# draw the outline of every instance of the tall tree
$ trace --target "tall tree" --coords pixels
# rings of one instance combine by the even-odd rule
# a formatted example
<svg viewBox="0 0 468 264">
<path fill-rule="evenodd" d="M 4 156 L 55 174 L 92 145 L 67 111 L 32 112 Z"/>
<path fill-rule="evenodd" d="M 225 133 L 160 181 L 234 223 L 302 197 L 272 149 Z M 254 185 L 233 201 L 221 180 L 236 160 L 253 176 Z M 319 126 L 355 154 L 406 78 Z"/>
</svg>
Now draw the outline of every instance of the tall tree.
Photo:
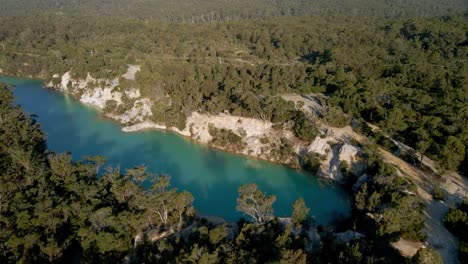
<svg viewBox="0 0 468 264">
<path fill-rule="evenodd" d="M 307 219 L 310 209 L 307 207 L 303 198 L 299 198 L 294 202 L 292 206 L 293 208 L 292 217 L 293 221 L 297 224 L 299 224 L 303 222 Z"/>
<path fill-rule="evenodd" d="M 236 209 L 241 212 L 249 216 L 253 219 L 256 224 L 263 223 L 272 219 L 274 211 L 272 205 L 276 200 L 276 196 L 272 195 L 267 195 L 260 191 L 255 183 L 250 184 L 245 184 L 239 187 L 238 192 L 237 205 Z"/>
</svg>

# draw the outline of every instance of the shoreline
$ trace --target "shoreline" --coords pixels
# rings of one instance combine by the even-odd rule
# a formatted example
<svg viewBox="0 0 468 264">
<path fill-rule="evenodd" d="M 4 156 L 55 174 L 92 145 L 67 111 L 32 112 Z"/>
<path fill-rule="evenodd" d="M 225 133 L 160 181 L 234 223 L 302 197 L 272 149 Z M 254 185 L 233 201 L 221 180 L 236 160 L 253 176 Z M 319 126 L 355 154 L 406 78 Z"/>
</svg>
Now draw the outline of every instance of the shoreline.
<svg viewBox="0 0 468 264">
<path fill-rule="evenodd" d="M 138 89 L 117 91 L 111 91 L 119 85 L 111 80 L 97 79 L 92 78 L 89 73 L 86 80 L 72 80 L 68 71 L 61 77 L 62 81 L 55 85 L 51 82 L 47 82 L 45 76 L 23 78 L 22 76 L 4 74 L 0 76 L 40 81 L 42 89 L 50 89 L 70 96 L 79 103 L 96 111 L 101 118 L 108 119 L 117 124 L 123 133 L 133 133 L 143 131 L 156 131 L 174 134 L 189 139 L 192 143 L 212 149 L 246 157 L 250 159 L 267 162 L 299 171 L 309 176 L 330 180 L 334 182 L 343 182 L 343 175 L 339 168 L 339 162 L 345 161 L 360 174 L 360 159 L 358 155 L 360 148 L 349 144 L 333 134 L 317 135 L 313 140 L 305 142 L 299 139 L 288 129 L 277 130 L 272 123 L 250 117 L 236 116 L 222 113 L 212 114 L 193 112 L 188 116 L 183 130 L 173 127 L 168 127 L 164 124 L 159 124 L 150 120 L 152 115 L 151 108 L 152 102 L 140 95 Z M 130 97 L 134 103 L 122 114 L 109 113 L 103 112 L 108 100 L 120 101 L 117 105 L 122 104 L 121 97 L 128 96 L 129 92 L 139 93 L 137 97 Z M 316 171 L 302 169 L 301 157 L 305 155 L 311 155 L 322 158 Z M 225 142 L 222 135 L 213 135 L 210 131 L 212 125 L 219 130 L 227 130 L 241 137 L 241 142 L 231 143 Z M 88 88 L 89 82 L 101 81 L 105 83 L 95 88 Z M 217 145 L 212 141 L 221 140 Z M 53 78 L 59 78 L 59 74 L 55 74 Z M 282 143 L 285 139 L 288 143 Z M 266 142 L 261 141 L 266 138 Z M 347 151 L 351 147 L 351 151 Z"/>
<path fill-rule="evenodd" d="M 148 131 L 146 132 L 155 131 L 169 133 L 179 136 L 201 146 L 214 150 L 222 151 L 226 153 L 247 157 L 254 160 L 263 161 L 293 169 L 318 178 L 330 180 L 329 178 L 320 176 L 312 172 L 304 170 L 299 167 L 290 166 L 289 164 L 269 159 L 254 155 L 247 154 L 240 151 L 235 151 L 212 144 L 201 141 L 194 138 L 190 135 L 176 128 L 171 127 L 169 128 L 165 125 L 155 123 L 151 121 L 145 121 L 131 125 L 125 125 L 115 116 L 106 114 L 98 107 L 92 104 L 83 102 L 80 100 L 73 94 L 61 89 L 47 85 L 46 81 L 41 77 L 26 76 L 26 77 L 8 74 L 2 72 L 0 76 L 22 79 L 41 82 L 42 89 L 47 89 L 59 92 L 62 94 L 70 96 L 79 103 L 96 111 L 101 118 L 109 120 L 117 124 L 122 132 L 127 133 L 134 133 Z"/>
<path fill-rule="evenodd" d="M 128 126 L 124 126 L 115 119 L 102 114 L 98 108 L 97 110 L 101 116 L 112 121 L 119 125 L 122 132 L 127 133 L 150 132 L 156 132 L 169 133 L 178 136 L 187 140 L 202 147 L 212 150 L 220 151 L 234 155 L 245 157 L 257 161 L 261 161 L 266 162 L 280 166 L 283 166 L 303 173 L 319 179 L 336 182 L 332 179 L 325 177 L 320 176 L 312 172 L 303 169 L 299 167 L 294 167 L 289 165 L 285 163 L 277 162 L 264 158 L 258 156 L 250 155 L 240 152 L 233 151 L 225 148 L 208 143 L 203 142 L 199 140 L 195 139 L 188 135 L 181 133 L 177 130 L 173 130 L 172 128 L 167 128 L 163 125 L 154 124 L 154 127 L 148 127 L 138 128 L 134 129 L 129 127 L 137 126 L 143 123 L 139 123 L 132 125 Z"/>
</svg>

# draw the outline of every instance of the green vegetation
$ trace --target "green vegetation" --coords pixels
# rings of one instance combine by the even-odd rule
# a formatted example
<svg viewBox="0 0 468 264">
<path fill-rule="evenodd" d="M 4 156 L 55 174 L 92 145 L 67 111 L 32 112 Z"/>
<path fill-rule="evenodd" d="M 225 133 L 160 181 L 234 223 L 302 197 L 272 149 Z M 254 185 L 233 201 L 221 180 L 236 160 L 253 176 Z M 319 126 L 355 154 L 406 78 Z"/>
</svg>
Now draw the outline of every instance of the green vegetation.
<svg viewBox="0 0 468 264">
<path fill-rule="evenodd" d="M 73 78 L 117 78 L 125 72 L 127 63 L 142 65 L 134 80 L 119 79 L 118 91 L 136 88 L 152 102 L 153 121 L 184 129 L 188 115 L 195 111 L 216 114 L 223 112 L 272 122 L 275 128 L 289 128 L 301 141 L 311 141 L 320 133 L 313 118 L 282 98 L 282 94 L 323 93 L 323 121 L 332 126 L 345 126 L 357 120 L 357 129 L 391 151 L 397 150 L 393 139 L 403 142 L 419 152 L 435 160 L 442 171 L 451 170 L 467 171 L 468 131 L 468 27 L 465 0 L 444 1 L 434 0 L 410 1 L 383 0 L 317 1 L 250 0 L 232 1 L 88 0 L 4 0 L 0 8 L 0 69 L 6 74 L 40 77 L 57 85 L 64 73 L 70 71 Z M 299 199 L 293 204 L 292 223 L 286 223 L 274 216 L 272 206 L 276 198 L 263 193 L 255 184 L 240 186 L 236 209 L 252 218 L 253 224 L 242 220 L 235 226 L 227 224 L 219 226 L 195 220 L 192 194 L 169 189 L 169 177 L 146 173 L 144 166 L 121 172 L 115 168 L 101 168 L 105 161 L 100 156 L 72 162 L 70 154 L 49 153 L 39 125 L 15 106 L 9 88 L 0 84 L 0 262 L 66 262 L 80 248 L 83 262 L 116 262 L 127 256 L 141 262 L 179 263 L 295 263 L 400 263 L 406 261 L 388 243 L 401 238 L 424 241 L 422 207 L 413 183 L 399 176 L 393 167 L 383 162 L 376 145 L 365 146 L 363 155 L 367 162 L 366 179 L 353 194 L 353 210 L 350 219 L 341 219 L 335 227 L 316 227 L 323 244 L 317 247 L 309 235 L 312 219 L 303 200 Z M 467 261 L 467 207 L 465 203 L 447 213 L 445 224 L 461 239 L 459 261 Z M 270 155 L 274 158 L 299 163 L 290 165 L 316 171 L 320 157 L 312 155 L 297 157 L 292 150 L 294 143 L 284 138 Z M 242 150 L 242 131 L 233 132 L 210 127 L 214 144 Z M 415 263 L 440 263 L 440 258 L 433 249 L 423 249 L 411 261 Z M 124 106 L 109 100 L 104 110 L 122 114 L 134 101 L 124 96 Z M 339 241 L 335 232 L 350 230 L 361 233 L 364 238 Z M 350 185 L 358 179 L 343 162 L 340 167 Z M 435 199 L 443 199 L 443 191 L 436 186 L 433 193 Z M 366 122 L 378 126 L 374 132 Z"/>
<path fill-rule="evenodd" d="M 256 184 L 248 184 L 240 187 L 238 191 L 239 192 L 239 196 L 237 200 L 237 205 L 236 209 L 251 217 L 255 223 L 263 223 L 269 221 L 273 218 L 273 210 L 272 205 L 276 200 L 276 196 L 268 196 L 259 190 Z"/>
<path fill-rule="evenodd" d="M 183 0 L 173 0 L 169 1 L 159 0 L 142 0 L 138 1 L 126 0 L 116 0 L 110 1 L 100 0 L 3 0 L 0 9 L 0 14 L 7 15 L 14 13 L 61 12 L 76 14 L 77 13 L 101 16 L 111 16 L 166 20 L 176 22 L 204 22 L 227 21 L 245 18 L 258 18 L 276 16 L 291 16 L 315 14 L 342 14 L 364 16 L 399 17 L 414 16 L 425 16 L 444 15 L 466 9 L 466 3 L 461 0 L 451 0 L 447 1 L 435 0 L 413 0 L 409 1 L 387 0 L 350 0 L 346 1 L 332 0 L 316 0 L 312 1 L 296 0 L 238 0 L 234 2 L 221 0 L 201 0 L 197 1 Z"/>
<path fill-rule="evenodd" d="M 443 262 L 440 256 L 434 249 L 430 248 L 424 248 L 419 250 L 417 254 L 412 258 L 412 262 L 410 263 L 421 264 L 442 264 Z"/>
<path fill-rule="evenodd" d="M 468 235 L 468 201 L 465 201 L 455 208 L 450 209 L 444 218 L 444 222 L 447 227 L 459 240 L 459 254 L 458 258 L 461 263 L 468 261 L 468 239 L 467 241 Z"/>
<path fill-rule="evenodd" d="M 437 185 L 435 186 L 434 187 L 432 191 L 432 195 L 435 200 L 439 200 L 441 201 L 445 200 L 445 195 L 444 190 L 440 187 L 442 186 Z"/>
<path fill-rule="evenodd" d="M 292 206 L 291 219 L 279 219 L 274 216 L 272 206 L 277 197 L 263 193 L 255 184 L 240 185 L 236 208 L 252 219 L 252 224 L 242 219 L 236 225 L 228 223 L 214 226 L 211 222 L 196 219 L 191 194 L 169 189 L 170 177 L 150 174 L 141 166 L 126 170 L 123 175 L 117 168 L 103 168 L 105 161 L 103 157 L 89 157 L 82 161 L 72 161 L 70 154 L 48 153 L 40 126 L 33 119 L 25 115 L 19 107 L 12 105 L 13 98 L 9 88 L 0 83 L 0 262 L 5 263 L 23 263 L 68 262 L 78 254 L 83 262 L 96 262 L 113 263 L 127 257 L 135 262 L 158 263 L 181 263 L 192 262 L 215 263 L 263 263 L 267 262 L 290 263 L 294 262 L 345 263 L 376 260 L 380 263 L 393 263 L 404 259 L 387 243 L 400 236 L 417 240 L 422 239 L 420 205 L 417 198 L 411 194 L 412 184 L 395 175 L 394 170 L 383 162 L 372 149 L 366 151 L 369 158 L 368 180 L 356 191 L 354 208 L 351 218 L 341 221 L 337 230 L 332 227 L 314 226 L 310 211 L 303 199 L 298 199 Z M 363 234 L 365 238 L 344 242 L 335 238 L 335 232 L 341 230 L 354 230 Z M 318 231 L 323 243 L 322 247 L 310 234 Z"/>
<path fill-rule="evenodd" d="M 367 174 L 369 178 L 366 182 L 362 184 L 355 194 L 356 221 L 362 223 L 367 232 L 378 238 L 387 239 L 391 241 L 400 237 L 418 241 L 424 239 L 422 231 L 423 224 L 422 207 L 422 202 L 416 194 L 416 188 L 414 184 L 403 178 L 397 175 L 395 169 L 391 166 L 382 162 L 381 158 L 378 155 L 373 157 L 368 157 L 368 165 Z M 373 151 L 370 149 L 363 150 L 368 153 Z"/>
<path fill-rule="evenodd" d="M 192 205 L 193 197 L 188 192 L 177 192 L 173 189 L 169 189 L 169 178 L 146 173 L 144 167 L 129 169 L 123 174 L 116 168 L 100 169 L 105 162 L 103 158 L 91 157 L 83 161 L 72 161 L 70 154 L 57 154 L 47 152 L 44 136 L 36 122 L 24 114 L 18 106 L 12 106 L 13 98 L 8 88 L 0 83 L 0 248 L 0 262 L 25 263 L 55 262 L 67 258 L 71 248 L 81 247 L 83 261 L 96 262 L 100 260 L 122 259 L 132 247 L 132 239 L 139 233 L 151 231 L 164 232 L 175 232 L 181 230 L 191 219 L 194 213 Z M 151 186 L 147 189 L 142 187 L 143 182 L 150 182 Z"/>
<path fill-rule="evenodd" d="M 292 220 L 293 220 L 295 224 L 300 224 L 305 222 L 308 218 L 309 213 L 310 209 L 307 207 L 303 198 L 299 198 L 294 202 L 293 207 Z"/>
<path fill-rule="evenodd" d="M 320 155 L 313 153 L 310 153 L 303 155 L 299 158 L 301 158 L 301 166 L 304 170 L 315 173 L 319 168 L 322 160 L 323 159 Z"/>
<path fill-rule="evenodd" d="M 222 146 L 227 149 L 241 150 L 244 148 L 244 144 L 242 141 L 242 137 L 236 134 L 230 130 L 222 129 L 217 129 L 217 128 L 213 126 L 209 126 L 209 133 L 213 138 L 211 143 L 218 146 Z M 244 133 L 240 133 L 241 135 Z"/>
<path fill-rule="evenodd" d="M 340 126 L 348 124 L 353 117 L 378 125 L 384 133 L 414 148 L 435 160 L 446 170 L 456 170 L 466 157 L 468 109 L 467 69 L 466 64 L 468 45 L 466 16 L 452 16 L 424 19 L 381 19 L 345 16 L 296 17 L 259 20 L 246 20 L 208 24 L 187 24 L 125 19 L 50 14 L 0 18 L 0 67 L 6 73 L 17 75 L 33 75 L 57 82 L 52 76 L 70 70 L 74 76 L 84 78 L 88 72 L 97 78 L 113 78 L 124 73 L 126 64 L 141 64 L 141 70 L 134 81 L 122 81 L 120 90 L 138 87 L 143 95 L 155 102 L 152 109 L 155 121 L 184 128 L 187 115 L 194 111 L 213 113 L 228 112 L 234 115 L 258 118 L 291 128 L 299 138 L 308 141 L 317 135 L 316 126 L 312 120 L 296 109 L 293 103 L 282 100 L 278 95 L 286 93 L 305 93 L 322 90 L 328 97 L 324 117 L 330 124 Z M 383 144 L 393 148 L 384 136 L 379 136 Z"/>
</svg>

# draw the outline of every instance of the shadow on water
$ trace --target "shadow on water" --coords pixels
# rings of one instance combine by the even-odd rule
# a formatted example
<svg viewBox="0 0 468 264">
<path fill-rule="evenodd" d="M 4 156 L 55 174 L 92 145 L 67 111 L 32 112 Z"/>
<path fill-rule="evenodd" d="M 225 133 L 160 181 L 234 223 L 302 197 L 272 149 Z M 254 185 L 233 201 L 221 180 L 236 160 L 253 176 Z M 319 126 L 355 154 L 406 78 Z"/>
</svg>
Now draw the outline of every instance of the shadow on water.
<svg viewBox="0 0 468 264">
<path fill-rule="evenodd" d="M 0 76 L 0 81 L 11 82 L 17 86 L 14 92 L 16 100 L 28 113 L 38 115 L 37 119 L 47 136 L 47 143 L 50 150 L 58 152 L 71 151 L 74 159 L 99 155 L 105 157 L 110 165 L 120 166 L 121 170 L 139 165 L 146 165 L 150 172 L 171 175 L 171 185 L 180 190 L 186 190 L 192 193 L 195 199 L 195 206 L 200 213 L 207 215 L 216 215 L 235 222 L 241 214 L 235 211 L 238 186 L 242 184 L 255 182 L 263 192 L 278 196 L 274 207 L 276 215 L 282 217 L 291 215 L 291 205 L 298 197 L 303 197 L 318 223 L 327 223 L 339 214 L 348 214 L 350 207 L 349 196 L 337 185 L 328 183 L 305 173 L 262 161 L 211 149 L 201 146 L 174 134 L 155 131 L 147 131 L 132 133 L 124 133 L 116 123 L 100 117 L 94 109 L 81 105 L 72 98 L 55 91 L 41 88 L 41 82 L 3 77 Z"/>
</svg>

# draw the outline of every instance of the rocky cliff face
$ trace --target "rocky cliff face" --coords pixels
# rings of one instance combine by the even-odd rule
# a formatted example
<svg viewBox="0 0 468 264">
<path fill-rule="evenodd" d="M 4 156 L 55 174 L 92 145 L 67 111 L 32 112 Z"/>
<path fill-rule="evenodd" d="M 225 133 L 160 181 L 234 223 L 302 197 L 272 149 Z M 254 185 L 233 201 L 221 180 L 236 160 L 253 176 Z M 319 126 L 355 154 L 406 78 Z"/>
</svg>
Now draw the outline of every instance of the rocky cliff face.
<svg viewBox="0 0 468 264">
<path fill-rule="evenodd" d="M 346 162 L 352 173 L 360 173 L 362 165 L 359 158 L 360 148 L 346 143 L 340 138 L 330 135 L 321 135 L 311 142 L 304 142 L 295 137 L 291 131 L 284 129 L 274 128 L 272 123 L 256 119 L 230 115 L 222 113 L 215 115 L 204 114 L 196 112 L 191 113 L 187 118 L 185 129 L 181 130 L 174 127 L 168 127 L 164 124 L 158 124 L 151 121 L 152 113 L 151 109 L 152 103 L 150 99 L 141 96 L 139 90 L 133 89 L 123 91 L 119 89 L 119 79 L 95 79 L 89 73 L 85 79 L 73 79 L 71 73 L 67 72 L 62 76 L 56 75 L 52 77 L 60 80 L 55 86 L 52 82 L 47 85 L 77 97 L 80 102 L 97 108 L 102 111 L 104 115 L 117 121 L 124 125 L 123 131 L 129 132 L 147 129 L 159 129 L 170 130 L 199 142 L 212 145 L 214 147 L 264 159 L 269 161 L 291 165 L 297 164 L 298 156 L 313 153 L 325 157 L 321 163 L 316 175 L 340 181 L 344 179 L 339 165 Z M 214 137 L 209 130 L 214 128 L 230 132 L 240 137 L 242 142 L 237 148 L 227 145 L 217 145 L 213 143 Z M 106 112 L 106 106 L 112 102 L 116 106 L 127 104 L 123 113 L 118 114 Z M 134 80 L 136 74 L 139 70 L 139 65 L 131 65 L 122 77 L 129 80 Z M 278 154 L 284 146 L 284 141 L 292 143 L 291 151 L 297 156 L 291 155 L 283 156 Z"/>
<path fill-rule="evenodd" d="M 329 135 L 324 137 L 317 137 L 307 148 L 307 153 L 314 153 L 324 157 L 316 173 L 319 176 L 333 179 L 339 181 L 344 180 L 341 168 L 342 165 L 346 166 L 350 172 L 356 175 L 361 175 L 365 168 L 365 164 L 360 157 L 361 150 L 359 147 L 345 143 L 341 139 Z"/>
</svg>

